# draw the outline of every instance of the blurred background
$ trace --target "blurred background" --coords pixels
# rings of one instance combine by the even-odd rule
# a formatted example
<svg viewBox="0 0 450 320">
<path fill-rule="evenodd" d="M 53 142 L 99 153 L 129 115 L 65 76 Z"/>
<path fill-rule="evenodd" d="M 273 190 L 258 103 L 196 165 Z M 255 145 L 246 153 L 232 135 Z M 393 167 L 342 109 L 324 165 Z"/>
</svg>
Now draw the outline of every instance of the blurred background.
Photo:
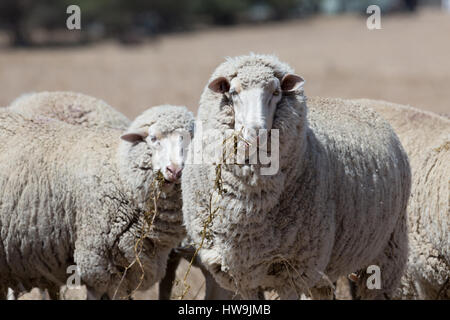
<svg viewBox="0 0 450 320">
<path fill-rule="evenodd" d="M 450 14 L 447 0 L 241 0 L 95 0 L 0 0 L 0 106 L 4 106 L 23 93 L 47 90 L 70 90 L 92 95 L 103 99 L 132 118 L 151 105 L 166 103 L 187 105 L 191 110 L 196 110 L 200 94 L 214 68 L 226 57 L 253 52 L 275 54 L 295 68 L 306 80 L 305 93 L 310 96 L 382 99 L 415 106 L 442 113 L 450 112 Z M 371 3 L 381 7 L 381 30 L 369 30 L 365 24 L 369 16 L 365 11 Z M 81 10 L 81 30 L 67 30 L 67 6 L 77 4 Z"/>
<path fill-rule="evenodd" d="M 252 52 L 274 54 L 295 68 L 297 73 L 306 79 L 305 92 L 307 96 L 380 99 L 412 106 L 444 114 L 450 114 L 450 0 L 444 0 L 249 0 L 45 0 L 0 0 L 0 106 L 6 106 L 23 93 L 60 90 L 80 92 L 102 99 L 132 118 L 150 106 L 166 103 L 185 105 L 195 112 L 201 93 L 214 69 L 226 57 Z M 191 288 L 186 298 L 203 298 L 204 282 L 199 270 L 194 270 L 187 280 Z M 368 30 L 366 22 L 369 16 L 365 10 L 371 3 L 381 7 L 381 30 Z M 67 30 L 67 6 L 77 4 L 81 10 L 81 30 Z M 157 298 L 157 287 L 148 292 L 139 294 L 135 298 Z M 186 264 L 178 272 L 178 279 L 183 278 Z"/>
</svg>

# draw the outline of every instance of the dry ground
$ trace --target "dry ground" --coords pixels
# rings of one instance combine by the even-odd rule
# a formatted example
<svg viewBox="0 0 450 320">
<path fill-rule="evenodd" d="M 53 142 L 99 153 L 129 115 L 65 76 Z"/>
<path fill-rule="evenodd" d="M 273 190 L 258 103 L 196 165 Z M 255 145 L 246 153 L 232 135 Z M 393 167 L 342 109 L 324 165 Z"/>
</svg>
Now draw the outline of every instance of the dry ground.
<svg viewBox="0 0 450 320">
<path fill-rule="evenodd" d="M 320 17 L 309 20 L 249 27 L 240 27 L 165 36 L 153 42 L 138 47 L 124 47 L 114 43 L 105 43 L 93 46 L 65 49 L 0 49 L 0 106 L 5 106 L 22 93 L 46 90 L 68 90 L 86 93 L 103 99 L 132 118 L 150 106 L 165 103 L 186 105 L 192 110 L 196 110 L 199 97 L 212 71 L 226 57 L 252 52 L 265 53 L 274 53 L 294 67 L 307 81 L 305 88 L 306 95 L 351 98 L 376 98 L 413 106 L 441 113 L 450 113 L 450 15 L 437 11 L 424 10 L 415 15 L 395 15 L 382 17 L 382 30 L 368 31 L 364 16 Z M 189 281 L 192 287 L 186 298 L 201 298 L 203 293 L 203 280 L 198 270 L 194 270 Z M 158 292 L 155 288 L 146 293 L 138 294 L 135 298 L 156 298 Z M 25 298 L 38 298 L 36 292 Z M 177 275 L 182 278 L 184 268 Z"/>
</svg>

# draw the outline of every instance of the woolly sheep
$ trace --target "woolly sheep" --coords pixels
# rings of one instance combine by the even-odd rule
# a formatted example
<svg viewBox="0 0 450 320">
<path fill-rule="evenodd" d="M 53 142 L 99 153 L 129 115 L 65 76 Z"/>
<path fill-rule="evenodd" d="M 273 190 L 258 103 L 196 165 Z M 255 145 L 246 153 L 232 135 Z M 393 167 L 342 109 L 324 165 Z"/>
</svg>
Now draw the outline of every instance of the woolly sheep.
<svg viewBox="0 0 450 320">
<path fill-rule="evenodd" d="M 20 114 L 26 118 L 31 119 L 50 120 L 55 119 L 70 124 L 86 127 L 105 127 L 126 130 L 131 122 L 124 115 L 101 100 L 81 93 L 56 91 L 52 92 L 26 93 L 15 99 L 8 108 L 9 111 Z M 59 289 L 56 293 L 48 290 L 49 296 L 54 299 L 58 297 Z M 15 299 L 15 293 L 10 289 L 7 296 L 11 299 Z M 45 293 L 41 291 L 41 296 L 45 298 Z M 20 292 L 17 295 L 19 296 L 26 292 Z"/>
<path fill-rule="evenodd" d="M 439 115 L 409 107 L 381 101 L 363 99 L 355 102 L 371 107 L 383 116 L 396 131 L 410 159 L 413 180 L 411 196 L 408 207 L 409 253 L 406 271 L 402 279 L 400 288 L 396 293 L 396 298 L 413 299 L 450 299 L 450 227 L 449 216 L 450 146 L 450 120 Z"/>
<path fill-rule="evenodd" d="M 49 92 L 29 93 L 21 96 L 12 102 L 8 108 L 9 110 L 20 114 L 27 118 L 32 119 L 53 118 L 70 124 L 88 127 L 106 127 L 125 130 L 129 126 L 130 122 L 124 115 L 110 106 L 102 100 L 83 94 L 71 92 L 60 92 Z"/>
<path fill-rule="evenodd" d="M 0 287 L 3 296 L 7 286 L 17 290 L 20 283 L 28 290 L 35 286 L 56 291 L 55 287 L 64 284 L 67 278 L 66 270 L 69 265 L 76 264 L 82 281 L 87 285 L 89 298 L 98 298 L 104 295 L 123 297 L 141 284 L 139 289 L 146 289 L 163 276 L 168 255 L 172 247 L 176 246 L 185 235 L 181 222 L 181 203 L 178 176 L 169 170 L 158 168 L 168 157 L 157 157 L 167 141 L 182 143 L 180 137 L 193 132 L 193 115 L 183 107 L 162 106 L 149 109 L 136 119 L 124 135 L 122 130 L 103 128 L 92 129 L 44 119 L 29 120 L 20 115 L 4 110 L 0 110 L 0 144 L 1 148 L 0 163 L 0 233 Z M 154 210 L 153 198 L 158 194 L 157 213 L 147 236 L 143 241 L 143 250 L 139 256 L 142 266 L 136 258 L 135 245 L 145 226 L 145 213 Z M 171 180 L 175 183 L 156 184 L 155 170 L 160 170 L 166 180 Z M 183 156 L 178 153 L 173 160 L 181 168 Z"/>
<path fill-rule="evenodd" d="M 364 298 L 387 298 L 398 284 L 407 259 L 406 207 L 410 191 L 410 170 L 406 154 L 391 127 L 374 112 L 355 103 L 344 103 L 338 99 L 326 100 L 320 107 L 307 109 L 301 86 L 303 81 L 290 67 L 272 56 L 250 55 L 228 59 L 216 69 L 201 96 L 196 125 L 203 128 L 203 135 L 198 130 L 191 144 L 182 180 L 183 216 L 188 234 L 199 247 L 203 240 L 199 254 L 202 261 L 221 286 L 229 290 L 236 291 L 244 298 L 258 298 L 260 289 L 274 289 L 283 298 L 298 298 L 309 290 L 314 297 L 329 297 L 329 285 L 339 277 L 375 264 L 381 268 L 381 289 L 370 290 L 365 284 L 367 274 L 360 279 L 359 294 Z M 212 141 L 208 130 L 215 129 L 222 132 L 228 129 L 236 130 L 254 143 L 256 139 L 249 129 L 279 129 L 279 171 L 273 175 L 258 174 L 263 165 L 236 164 L 196 163 L 198 145 L 223 144 L 222 140 Z"/>
<path fill-rule="evenodd" d="M 9 110 L 20 114 L 28 118 L 33 119 L 50 118 L 59 120 L 70 124 L 91 127 L 110 127 L 120 129 L 126 129 L 130 121 L 124 116 L 101 100 L 92 97 L 77 93 L 69 92 L 43 92 L 23 95 L 15 100 L 10 106 Z M 169 299 L 170 297 L 176 270 L 181 258 L 187 255 L 181 255 L 178 251 L 173 250 L 170 255 L 168 261 L 165 275 L 161 281 L 159 287 L 159 295 L 160 299 Z M 195 265 L 200 268 L 206 280 L 206 294 L 205 299 L 225 299 L 233 296 L 221 288 L 217 285 L 208 271 L 199 262 Z M 57 292 L 48 292 L 52 298 L 57 297 Z"/>
<path fill-rule="evenodd" d="M 59 120 L 70 124 L 91 127 L 110 127 L 120 129 L 126 129 L 129 124 L 129 120 L 119 112 L 114 109 L 101 100 L 92 97 L 77 93 L 69 92 L 43 92 L 23 95 L 15 100 L 10 106 L 9 110 L 20 114 L 28 118 L 33 119 L 50 118 Z M 159 285 L 159 298 L 165 300 L 170 298 L 176 270 L 181 258 L 187 258 L 190 262 L 190 257 L 173 250 L 170 255 L 167 264 L 166 272 Z M 226 291 L 216 284 L 209 272 L 204 268 L 200 262 L 196 259 L 196 266 L 200 268 L 206 280 L 206 292 L 205 299 L 224 299 L 231 298 L 233 294 Z M 48 292 L 52 298 L 57 297 L 57 292 Z"/>
</svg>

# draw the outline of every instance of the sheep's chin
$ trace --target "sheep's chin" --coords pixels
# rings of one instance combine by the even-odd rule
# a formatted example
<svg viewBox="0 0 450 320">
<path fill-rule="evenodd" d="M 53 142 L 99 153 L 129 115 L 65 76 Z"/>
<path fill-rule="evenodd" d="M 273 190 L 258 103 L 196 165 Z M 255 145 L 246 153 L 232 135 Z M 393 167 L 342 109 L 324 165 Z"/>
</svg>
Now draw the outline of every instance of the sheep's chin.
<svg viewBox="0 0 450 320">
<path fill-rule="evenodd" d="M 171 182 L 167 180 L 165 180 L 161 187 L 160 186 L 161 191 L 167 194 L 168 193 L 174 190 L 177 184 L 178 186 L 179 182 Z"/>
</svg>

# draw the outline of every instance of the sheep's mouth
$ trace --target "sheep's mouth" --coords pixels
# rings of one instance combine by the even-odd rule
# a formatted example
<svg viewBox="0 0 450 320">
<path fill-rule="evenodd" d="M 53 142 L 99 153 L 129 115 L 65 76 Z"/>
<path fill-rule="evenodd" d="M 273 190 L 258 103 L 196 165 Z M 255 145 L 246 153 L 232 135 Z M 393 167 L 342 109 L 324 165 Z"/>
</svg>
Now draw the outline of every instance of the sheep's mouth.
<svg viewBox="0 0 450 320">
<path fill-rule="evenodd" d="M 167 185 L 172 185 L 179 184 L 181 183 L 181 179 L 171 180 L 167 180 L 169 179 L 164 178 L 164 184 Z"/>
</svg>

